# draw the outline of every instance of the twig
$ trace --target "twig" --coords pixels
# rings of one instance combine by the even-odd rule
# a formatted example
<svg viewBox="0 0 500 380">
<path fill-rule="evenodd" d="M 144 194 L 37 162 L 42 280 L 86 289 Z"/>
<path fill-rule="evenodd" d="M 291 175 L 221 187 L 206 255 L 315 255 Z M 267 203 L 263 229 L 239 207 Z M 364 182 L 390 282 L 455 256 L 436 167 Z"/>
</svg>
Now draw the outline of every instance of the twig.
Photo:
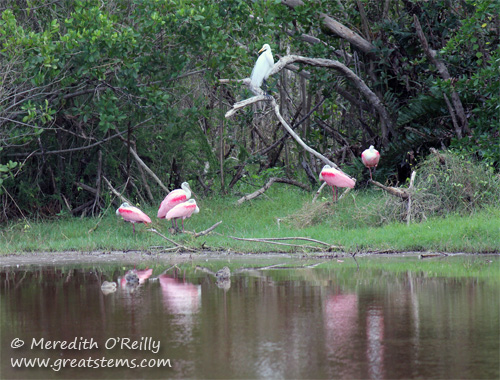
<svg viewBox="0 0 500 380">
<path fill-rule="evenodd" d="M 152 232 L 158 235 L 167 241 L 176 246 L 176 248 L 180 248 L 184 249 L 188 251 L 195 251 L 195 250 L 182 245 L 168 238 L 159 232 L 154 228 L 150 228 L 145 231 L 147 231 Z"/>
<path fill-rule="evenodd" d="M 159 184 L 162 189 L 168 193 L 170 192 L 168 189 L 156 175 L 144 162 L 138 155 L 132 146 L 128 146 L 129 149 L 134 158 L 138 164 L 139 165 Z"/>
<path fill-rule="evenodd" d="M 392 195 L 393 195 L 405 200 L 410 196 L 406 189 L 397 188 L 393 187 L 389 187 L 385 186 L 378 182 L 373 180 L 368 181 L 376 186 L 381 188 Z"/>
<path fill-rule="evenodd" d="M 351 255 L 354 260 L 356 263 L 357 267 L 357 271 L 359 271 L 359 264 L 356 258 L 355 257 L 355 256 L 357 252 Z"/>
<path fill-rule="evenodd" d="M 205 235 L 209 233 L 217 227 L 223 222 L 221 221 L 218 222 L 209 228 L 203 231 L 196 233 L 193 236 L 196 238 Z"/>
<path fill-rule="evenodd" d="M 313 249 L 317 249 L 320 247 L 309 245 L 302 245 L 296 244 L 282 243 L 274 241 L 272 241 L 276 239 L 268 239 L 268 240 L 260 238 L 241 238 L 230 236 L 228 237 L 235 240 L 245 241 L 249 241 L 265 243 L 277 245 L 280 245 L 293 247 L 306 248 Z M 342 247 L 338 246 L 328 245 L 331 249 L 339 249 Z M 299 240 L 296 238 L 291 238 L 289 239 L 294 239 Z"/>
<path fill-rule="evenodd" d="M 271 241 L 290 240 L 301 240 L 313 242 L 324 245 L 330 247 L 332 247 L 332 245 L 328 243 L 314 239 L 302 237 L 284 237 L 280 238 L 252 238 L 258 241 Z"/>
<path fill-rule="evenodd" d="M 113 194 L 120 198 L 123 202 L 126 202 L 130 204 L 134 204 L 126 198 L 114 188 L 105 176 L 102 176 L 103 179 L 106 183 L 108 187 L 109 187 Z M 82 185 L 81 183 L 80 185 Z"/>
<path fill-rule="evenodd" d="M 328 183 L 324 182 L 322 184 L 316 192 L 313 198 L 312 203 L 314 203 L 316 201 L 322 190 L 327 184 Z"/>
<path fill-rule="evenodd" d="M 273 177 L 268 180 L 268 181 L 263 187 L 254 192 L 239 199 L 237 202 L 238 206 L 244 202 L 255 198 L 262 194 L 269 189 L 274 182 L 290 184 L 301 188 L 305 190 L 309 190 L 309 188 L 301 183 L 298 182 L 290 179 Z"/>
</svg>

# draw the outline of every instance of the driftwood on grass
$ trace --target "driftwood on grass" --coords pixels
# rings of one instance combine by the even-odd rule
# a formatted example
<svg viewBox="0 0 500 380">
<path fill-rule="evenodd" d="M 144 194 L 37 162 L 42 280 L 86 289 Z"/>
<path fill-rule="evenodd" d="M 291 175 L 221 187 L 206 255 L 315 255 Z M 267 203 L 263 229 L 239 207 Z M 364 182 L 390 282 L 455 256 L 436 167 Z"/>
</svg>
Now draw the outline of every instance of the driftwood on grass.
<svg viewBox="0 0 500 380">
<path fill-rule="evenodd" d="M 206 235 L 212 231 L 222 223 L 222 221 L 219 221 L 212 226 L 205 230 L 197 233 L 194 233 L 193 235 L 195 238 Z"/>
<path fill-rule="evenodd" d="M 180 244 L 171 239 L 168 238 L 159 232 L 154 228 L 151 228 L 146 231 L 152 232 L 158 235 L 167 241 L 175 246 L 175 249 L 181 249 L 194 252 L 195 250 Z"/>
<path fill-rule="evenodd" d="M 268 180 L 268 181 L 263 187 L 254 192 L 239 199 L 237 202 L 238 206 L 244 202 L 255 198 L 262 194 L 269 189 L 274 182 L 284 183 L 296 186 L 301 188 L 309 192 L 309 188 L 301 183 L 294 180 L 283 178 L 273 177 Z"/>
<path fill-rule="evenodd" d="M 328 250 L 339 249 L 343 247 L 334 245 L 317 240 L 308 238 L 298 237 L 271 238 L 242 238 L 230 236 L 228 237 L 235 240 L 245 241 L 249 241 L 258 242 L 277 245 L 281 245 L 285 246 L 302 248 L 313 249 L 319 249 L 319 246 L 295 244 L 285 243 L 278 242 L 281 240 L 294 240 L 292 241 L 301 240 L 311 242 L 326 246 L 328 247 Z"/>
<path fill-rule="evenodd" d="M 410 181 L 409 187 L 407 189 L 392 187 L 385 186 L 378 182 L 370 179 L 369 182 L 384 190 L 390 194 L 400 198 L 407 203 L 406 220 L 408 225 L 410 224 L 411 220 L 412 195 L 413 192 L 414 182 L 416 175 L 416 171 L 412 171 Z"/>
</svg>

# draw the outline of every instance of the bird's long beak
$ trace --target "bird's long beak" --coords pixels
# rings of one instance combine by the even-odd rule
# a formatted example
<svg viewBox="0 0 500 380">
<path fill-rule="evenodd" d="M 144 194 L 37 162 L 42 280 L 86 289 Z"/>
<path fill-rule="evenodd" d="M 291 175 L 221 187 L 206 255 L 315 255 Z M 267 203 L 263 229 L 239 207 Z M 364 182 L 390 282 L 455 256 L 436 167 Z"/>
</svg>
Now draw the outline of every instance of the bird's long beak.
<svg viewBox="0 0 500 380">
<path fill-rule="evenodd" d="M 258 51 L 259 54 L 266 49 L 264 47 L 262 48 Z"/>
</svg>

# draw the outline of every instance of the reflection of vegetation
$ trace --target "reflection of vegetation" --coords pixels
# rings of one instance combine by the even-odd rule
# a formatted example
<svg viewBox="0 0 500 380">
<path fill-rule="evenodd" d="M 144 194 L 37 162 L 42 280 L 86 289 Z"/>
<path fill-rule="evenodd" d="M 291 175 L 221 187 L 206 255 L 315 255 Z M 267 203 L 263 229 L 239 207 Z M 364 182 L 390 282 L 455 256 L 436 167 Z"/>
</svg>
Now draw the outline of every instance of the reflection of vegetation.
<svg viewBox="0 0 500 380">
<path fill-rule="evenodd" d="M 212 274 L 225 267 L 229 267 L 231 278 L 244 277 L 257 277 L 268 278 L 274 281 L 300 281 L 324 283 L 335 279 L 335 283 L 349 286 L 383 283 L 389 278 L 393 281 L 403 281 L 409 277 L 416 278 L 448 277 L 453 278 L 475 278 L 486 282 L 500 283 L 500 260 L 498 256 L 460 256 L 431 258 L 421 260 L 414 256 L 401 258 L 377 257 L 358 257 L 359 269 L 351 258 L 338 259 L 305 259 L 299 260 L 288 258 L 248 258 L 220 260 L 188 260 L 171 265 L 172 263 L 144 262 L 135 266 L 137 270 L 150 268 L 154 271 L 151 280 L 165 272 L 175 277 L 189 278 L 191 282 L 202 282 L 203 279 L 208 278 L 215 282 L 216 278 Z M 67 265 L 51 267 L 28 266 L 22 269 L 5 268 L 1 273 L 2 280 L 12 288 L 20 285 L 25 281 L 35 287 L 50 283 L 68 283 L 79 272 L 80 286 L 107 281 L 115 281 L 126 274 L 134 266 L 118 264 L 98 264 L 92 265 Z"/>
</svg>

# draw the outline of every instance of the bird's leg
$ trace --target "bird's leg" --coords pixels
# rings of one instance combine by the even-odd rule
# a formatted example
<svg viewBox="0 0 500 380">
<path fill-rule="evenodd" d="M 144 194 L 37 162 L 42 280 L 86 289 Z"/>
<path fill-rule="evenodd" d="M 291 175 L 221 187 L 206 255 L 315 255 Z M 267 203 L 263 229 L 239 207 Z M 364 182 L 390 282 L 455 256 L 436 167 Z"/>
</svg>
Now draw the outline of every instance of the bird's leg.
<svg viewBox="0 0 500 380">
<path fill-rule="evenodd" d="M 267 82 L 264 78 L 263 82 L 265 95 L 268 100 L 271 100 L 272 98 L 270 94 L 268 93 L 267 88 Z"/>
<path fill-rule="evenodd" d="M 371 181 L 372 180 L 372 176 L 371 167 L 369 167 L 370 177 Z"/>
<path fill-rule="evenodd" d="M 183 223 L 184 219 L 184 218 L 181 219 L 182 229 L 183 234 L 185 232 L 184 229 Z"/>
<path fill-rule="evenodd" d="M 135 223 L 132 223 L 133 228 L 133 232 L 135 235 Z"/>
</svg>

